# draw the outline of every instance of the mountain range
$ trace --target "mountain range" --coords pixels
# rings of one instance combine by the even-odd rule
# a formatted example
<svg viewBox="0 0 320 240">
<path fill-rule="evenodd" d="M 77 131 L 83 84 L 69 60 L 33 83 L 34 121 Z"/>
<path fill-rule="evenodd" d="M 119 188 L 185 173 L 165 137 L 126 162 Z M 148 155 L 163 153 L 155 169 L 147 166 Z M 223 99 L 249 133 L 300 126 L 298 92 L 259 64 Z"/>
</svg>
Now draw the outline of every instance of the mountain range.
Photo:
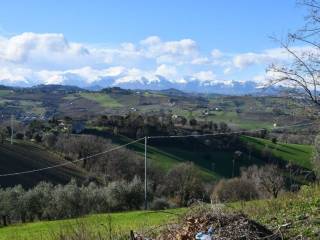
<svg viewBox="0 0 320 240">
<path fill-rule="evenodd" d="M 274 87 L 266 89 L 260 87 L 258 83 L 254 81 L 246 81 L 242 82 L 238 81 L 218 82 L 205 82 L 197 80 L 191 80 L 183 82 L 173 82 L 163 77 L 159 77 L 158 81 L 150 81 L 147 79 L 139 79 L 134 81 L 122 82 L 118 82 L 111 78 L 105 78 L 89 83 L 85 81 L 78 79 L 72 79 L 68 78 L 59 85 L 72 86 L 76 86 L 84 89 L 96 91 L 106 88 L 111 87 L 119 87 L 125 89 L 154 90 L 176 89 L 184 92 L 191 93 L 212 93 L 230 95 L 235 95 L 258 94 L 262 93 L 267 94 L 272 94 L 278 92 L 279 87 Z M 30 81 L 26 82 L 15 82 L 14 84 L 11 82 L 2 81 L 2 85 L 17 87 L 28 87 L 40 85 L 35 82 Z"/>
</svg>

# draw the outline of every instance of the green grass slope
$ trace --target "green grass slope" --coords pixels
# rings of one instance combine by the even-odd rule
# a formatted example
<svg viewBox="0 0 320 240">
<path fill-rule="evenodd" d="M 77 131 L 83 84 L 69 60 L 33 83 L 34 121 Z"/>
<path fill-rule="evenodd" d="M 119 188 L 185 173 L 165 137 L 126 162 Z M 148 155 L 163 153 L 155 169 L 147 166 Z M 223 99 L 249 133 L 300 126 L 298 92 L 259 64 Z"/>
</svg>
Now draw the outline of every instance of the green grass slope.
<svg viewBox="0 0 320 240">
<path fill-rule="evenodd" d="M 281 196 L 277 199 L 260 200 L 254 201 L 233 203 L 228 205 L 230 208 L 241 211 L 246 214 L 251 218 L 267 226 L 271 229 L 277 230 L 281 226 L 280 230 L 285 235 L 285 239 L 319 239 L 320 235 L 320 185 L 315 185 L 313 186 L 305 186 L 297 193 L 287 193 Z"/>
<path fill-rule="evenodd" d="M 167 171 L 177 164 L 185 161 L 193 162 L 198 168 L 204 180 L 212 181 L 221 178 L 227 178 L 232 176 L 233 162 L 234 152 L 225 150 L 200 150 L 187 148 L 177 142 L 177 144 L 163 146 L 159 145 L 148 146 L 148 159 L 154 164 Z M 305 168 L 311 169 L 312 165 L 311 161 L 313 152 L 313 147 L 309 145 L 290 144 L 280 143 L 275 144 L 268 140 L 245 136 L 241 136 L 241 140 L 243 141 L 252 143 L 258 152 L 262 152 L 266 145 L 275 157 L 280 158 L 285 161 L 290 162 Z M 247 154 L 243 154 L 240 160 L 236 162 L 234 175 L 239 174 L 239 169 L 242 167 L 246 167 L 254 164 L 257 165 L 262 165 L 266 163 L 258 157 L 252 156 L 250 158 Z M 144 146 L 143 141 L 130 146 L 130 148 L 144 155 Z M 124 137 L 122 137 L 116 141 L 122 144 L 130 141 L 131 140 Z"/>
<path fill-rule="evenodd" d="M 61 163 L 63 161 L 55 154 L 50 152 L 44 148 L 35 144 L 28 142 L 18 141 L 12 145 L 8 142 L 0 145 L 0 174 L 5 174 L 15 172 L 19 172 L 46 167 Z M 0 186 L 2 187 L 13 186 L 19 184 L 21 184 L 26 187 L 31 187 L 41 181 L 49 181 L 55 183 L 65 183 L 69 182 L 71 178 L 81 179 L 85 179 L 85 172 L 74 165 L 70 164 L 65 166 L 40 172 L 12 176 L 0 177 Z"/>
<path fill-rule="evenodd" d="M 203 179 L 207 181 L 213 181 L 218 179 L 232 176 L 232 171 L 233 167 L 232 164 L 234 153 L 233 151 L 215 150 L 202 150 L 186 148 L 182 143 L 177 142 L 176 144 L 162 146 L 152 145 L 154 146 L 148 145 L 148 151 L 147 155 L 149 160 L 156 166 L 166 171 L 168 171 L 177 164 L 184 162 L 193 162 L 198 169 Z M 256 164 L 258 165 L 263 164 L 260 160 L 252 157 L 250 161 L 248 155 L 243 155 L 242 159 L 235 166 L 235 174 L 238 174 L 240 167 Z M 143 155 L 144 153 L 144 143 L 142 141 L 131 145 L 127 147 Z M 113 140 L 119 144 L 125 144 L 133 140 L 122 136 Z"/>
<path fill-rule="evenodd" d="M 251 137 L 247 136 L 242 136 L 241 139 L 244 142 L 252 144 L 253 147 L 258 150 L 261 151 L 267 147 L 271 150 L 273 156 L 279 158 L 288 162 L 292 162 L 294 164 L 301 166 L 305 168 L 311 169 L 312 165 L 311 161 L 313 152 L 313 147 L 310 145 L 292 144 L 280 143 L 274 144 L 272 141 L 264 139 Z"/>
<path fill-rule="evenodd" d="M 0 228 L 0 240 L 6 240 L 11 239 L 20 240 L 54 240 L 53 236 L 65 231 L 71 228 L 84 225 L 95 231 L 105 231 L 111 225 L 112 232 L 121 232 L 129 234 L 130 230 L 146 230 L 152 227 L 156 227 L 173 221 L 177 219 L 179 215 L 184 213 L 186 209 L 173 209 L 166 211 L 139 211 L 118 213 L 106 214 L 98 214 L 76 219 L 52 221 L 46 221 L 24 224 L 12 225 L 12 226 Z"/>
<path fill-rule="evenodd" d="M 81 93 L 80 96 L 86 99 L 97 102 L 99 104 L 103 107 L 106 108 L 112 108 L 121 107 L 122 105 L 116 100 L 108 95 L 104 93 Z"/>
</svg>

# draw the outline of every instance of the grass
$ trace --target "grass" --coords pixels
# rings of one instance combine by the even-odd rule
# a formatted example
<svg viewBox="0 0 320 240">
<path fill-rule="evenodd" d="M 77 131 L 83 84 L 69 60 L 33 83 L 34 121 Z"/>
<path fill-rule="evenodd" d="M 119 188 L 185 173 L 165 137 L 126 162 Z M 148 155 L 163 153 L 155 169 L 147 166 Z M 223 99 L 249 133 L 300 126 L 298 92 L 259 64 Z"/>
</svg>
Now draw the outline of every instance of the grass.
<svg viewBox="0 0 320 240">
<path fill-rule="evenodd" d="M 177 219 L 179 215 L 184 213 L 186 209 L 172 209 L 167 211 L 138 211 L 107 214 L 100 214 L 90 215 L 82 218 L 66 220 L 50 221 L 44 221 L 32 223 L 12 225 L 8 227 L 0 228 L 0 240 L 14 239 L 17 240 L 54 240 L 52 236 L 73 226 L 80 224 L 88 225 L 96 231 L 102 230 L 107 227 L 107 225 L 111 223 L 112 229 L 115 232 L 120 232 L 129 233 L 130 230 L 147 230 L 148 228 L 155 227 L 171 222 Z"/>
<path fill-rule="evenodd" d="M 185 148 L 182 142 L 177 141 L 177 142 L 163 146 L 155 144 L 152 145 L 148 144 L 148 151 L 147 155 L 149 160 L 156 166 L 166 171 L 168 171 L 178 164 L 184 162 L 193 162 L 198 169 L 203 180 L 211 182 L 221 178 L 230 177 L 232 176 L 232 169 L 233 151 L 206 149 L 208 150 L 202 149 L 200 150 L 196 148 Z M 249 160 L 248 156 L 244 154 L 241 160 L 235 167 L 235 174 L 239 174 L 239 168 L 245 166 L 249 166 L 254 164 L 259 165 L 263 164 L 261 160 L 253 157 Z M 142 155 L 144 154 L 144 144 L 142 141 L 131 145 L 127 147 Z M 115 143 L 124 144 L 133 140 L 122 136 L 114 139 Z"/>
<path fill-rule="evenodd" d="M 11 90 L 6 90 L 2 89 L 1 91 L 0 89 L 0 97 L 4 97 L 9 95 L 11 92 Z"/>
<path fill-rule="evenodd" d="M 319 239 L 320 219 L 320 185 L 315 185 L 313 186 L 303 186 L 299 193 L 287 193 L 281 196 L 277 199 L 260 200 L 245 202 L 232 203 L 227 205 L 229 208 L 241 211 L 248 215 L 251 218 L 267 226 L 271 229 L 278 229 L 280 225 L 288 224 L 288 227 L 280 229 L 285 235 L 287 239 Z M 295 238 L 298 236 L 302 236 L 305 238 Z"/>
<path fill-rule="evenodd" d="M 122 105 L 117 101 L 113 98 L 112 98 L 108 95 L 104 93 L 80 93 L 80 96 L 86 99 L 97 102 L 98 103 L 103 107 L 106 108 L 112 108 L 121 107 Z"/>
<path fill-rule="evenodd" d="M 273 156 L 306 168 L 311 170 L 312 166 L 312 162 L 313 148 L 311 145 L 293 144 L 281 143 L 276 143 L 276 144 L 269 140 L 258 138 L 251 137 L 247 136 L 242 136 L 241 139 L 242 140 L 253 145 L 256 150 L 261 151 L 267 147 L 271 150 Z"/>
<path fill-rule="evenodd" d="M 22 100 L 19 101 L 19 106 L 20 106 L 26 111 L 30 111 L 38 115 L 44 114 L 46 111 L 47 110 L 43 107 L 42 106 L 42 102 L 40 101 Z"/>
<path fill-rule="evenodd" d="M 183 157 L 155 147 L 149 145 L 148 148 L 147 154 L 148 158 L 154 166 L 158 167 L 167 172 L 168 171 L 178 164 L 184 162 L 188 161 L 187 160 L 183 158 Z M 213 172 L 207 169 L 200 166 L 197 166 L 199 170 L 200 174 L 204 180 L 208 181 L 212 181 L 217 179 L 219 176 Z M 144 153 L 144 143 L 141 141 L 128 146 L 128 148 L 135 151 L 139 154 L 143 155 Z M 122 136 L 113 140 L 119 144 L 124 144 L 129 142 L 133 140 L 126 137 Z"/>
</svg>

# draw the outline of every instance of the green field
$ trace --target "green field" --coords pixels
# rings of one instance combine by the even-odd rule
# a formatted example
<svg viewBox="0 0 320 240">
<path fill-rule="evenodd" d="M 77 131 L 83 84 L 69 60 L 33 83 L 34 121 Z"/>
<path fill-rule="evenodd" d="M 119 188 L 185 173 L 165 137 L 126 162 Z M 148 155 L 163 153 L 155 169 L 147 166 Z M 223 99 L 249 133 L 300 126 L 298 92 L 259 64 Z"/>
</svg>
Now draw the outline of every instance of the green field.
<svg viewBox="0 0 320 240">
<path fill-rule="evenodd" d="M 216 179 L 227 177 L 227 178 L 232 176 L 232 162 L 234 154 L 234 151 L 218 150 L 200 150 L 187 148 L 183 147 L 183 142 L 170 145 L 162 146 L 153 145 L 153 146 L 148 145 L 148 159 L 150 159 L 152 163 L 167 171 L 177 164 L 185 161 L 193 162 L 198 168 L 204 180 L 209 181 L 218 180 Z M 267 146 L 271 150 L 272 155 L 285 161 L 293 163 L 302 167 L 310 169 L 312 165 L 312 161 L 313 147 L 309 145 L 291 144 L 279 143 L 275 144 L 269 140 L 244 136 L 242 136 L 240 140 L 252 143 L 255 149 L 260 152 Z M 251 156 L 251 159 L 247 154 L 243 154 L 242 158 L 235 167 L 235 174 L 239 174 L 239 168 L 252 165 L 264 165 L 263 161 L 257 157 Z M 141 154 L 144 154 L 144 144 L 141 142 L 130 146 L 131 149 L 136 151 Z M 131 140 L 121 136 L 119 143 L 126 143 Z"/>
<path fill-rule="evenodd" d="M 103 107 L 106 108 L 115 108 L 123 106 L 116 100 L 108 95 L 104 93 L 81 93 L 80 96 L 86 99 L 97 102 L 98 103 Z"/>
<path fill-rule="evenodd" d="M 68 231 L 68 228 L 70 228 L 84 225 L 95 231 L 100 231 L 104 232 L 111 224 L 112 232 L 120 232 L 129 234 L 130 230 L 143 231 L 150 229 L 152 227 L 157 227 L 175 220 L 187 210 L 183 209 L 171 209 L 167 211 L 140 211 L 106 214 L 98 214 L 76 219 L 52 221 L 44 221 L 32 223 L 12 225 L 12 226 L 0 228 L 0 240 L 6 240 L 10 239 L 19 240 L 53 240 L 52 236 L 61 232 Z"/>
<path fill-rule="evenodd" d="M 61 163 L 63 160 L 59 158 L 56 154 L 50 152 L 45 148 L 33 143 L 24 141 L 16 141 L 12 146 L 8 141 L 0 145 L 0 173 L 3 174 L 15 172 L 28 171 L 34 169 L 42 168 Z M 24 174 L 16 176 L 9 176 L 4 178 L 0 178 L 0 186 L 4 187 L 18 185 L 16 184 L 21 184 L 26 187 L 34 186 L 36 184 L 41 181 L 50 181 L 54 183 L 67 183 L 73 178 L 80 179 L 84 179 L 86 175 L 85 171 L 71 164 L 64 167 L 52 169 L 45 171 L 32 174 Z"/>
<path fill-rule="evenodd" d="M 211 182 L 221 178 L 230 177 L 232 176 L 232 162 L 234 154 L 234 151 L 218 150 L 212 150 L 208 149 L 199 151 L 198 149 L 186 149 L 182 143 L 177 142 L 176 144 L 166 145 L 167 146 L 148 145 L 148 151 L 147 155 L 151 163 L 165 171 L 169 171 L 173 167 L 178 164 L 184 162 L 193 162 L 198 169 L 203 180 Z M 249 156 L 244 155 L 240 162 L 235 167 L 235 174 L 238 174 L 240 167 L 249 166 L 255 164 L 260 165 L 264 163 L 260 160 L 253 157 L 249 160 Z M 127 147 L 143 155 L 144 153 L 144 143 L 142 141 L 131 145 Z M 114 142 L 118 144 L 124 144 L 133 140 L 122 136 L 114 139 Z"/>
<path fill-rule="evenodd" d="M 257 150 L 262 151 L 267 146 L 271 151 L 273 156 L 274 156 L 281 159 L 309 169 L 311 169 L 312 165 L 311 161 L 313 153 L 313 146 L 309 145 L 295 144 L 280 143 L 274 144 L 272 141 L 264 139 L 251 137 L 247 136 L 242 136 L 241 139 L 246 142 L 252 144 Z"/>
<path fill-rule="evenodd" d="M 298 236 L 309 237 L 306 239 L 318 239 L 317 234 L 319 234 L 320 220 L 320 210 L 319 206 L 320 198 L 320 188 L 318 184 L 313 186 L 303 186 L 301 190 L 297 193 L 285 193 L 281 195 L 276 199 L 257 200 L 245 202 L 226 203 L 226 211 L 241 212 L 247 215 L 252 219 L 266 226 L 270 229 L 277 231 L 280 226 L 287 226 L 280 229 L 286 239 L 294 239 Z M 185 213 L 189 209 L 172 209 L 165 211 L 138 211 L 107 214 L 96 214 L 76 219 L 52 221 L 46 221 L 23 224 L 18 224 L 0 228 L 0 240 L 14 239 L 17 240 L 56 240 L 52 237 L 61 232 L 68 232 L 75 228 L 84 227 L 97 232 L 103 232 L 111 230 L 114 233 L 122 232 L 128 235 L 130 230 L 134 230 L 142 233 L 152 229 L 159 229 L 159 227 L 171 222 L 172 223 L 176 222 L 179 217 Z M 211 206 L 209 206 L 208 210 L 212 210 Z"/>
<path fill-rule="evenodd" d="M 0 97 L 4 97 L 9 95 L 11 92 L 10 90 L 6 90 L 2 89 L 1 91 L 0 89 Z"/>
</svg>

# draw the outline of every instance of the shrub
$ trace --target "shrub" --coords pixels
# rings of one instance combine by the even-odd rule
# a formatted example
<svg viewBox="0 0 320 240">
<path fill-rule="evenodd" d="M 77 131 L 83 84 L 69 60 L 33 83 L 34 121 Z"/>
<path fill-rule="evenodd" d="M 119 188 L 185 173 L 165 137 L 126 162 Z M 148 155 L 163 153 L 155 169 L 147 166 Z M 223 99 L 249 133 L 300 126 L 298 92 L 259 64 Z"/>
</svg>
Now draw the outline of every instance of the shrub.
<svg viewBox="0 0 320 240">
<path fill-rule="evenodd" d="M 234 178 L 232 179 L 226 180 L 222 180 L 215 186 L 212 197 L 217 199 L 218 201 L 223 202 L 232 202 L 242 200 L 248 201 L 247 200 L 257 199 L 259 195 L 257 190 L 254 184 L 250 181 L 238 178 Z"/>
<path fill-rule="evenodd" d="M 153 210 L 162 210 L 170 208 L 170 205 L 168 201 L 166 200 L 168 199 L 162 198 L 155 198 L 151 204 L 150 203 L 150 208 Z"/>
</svg>

